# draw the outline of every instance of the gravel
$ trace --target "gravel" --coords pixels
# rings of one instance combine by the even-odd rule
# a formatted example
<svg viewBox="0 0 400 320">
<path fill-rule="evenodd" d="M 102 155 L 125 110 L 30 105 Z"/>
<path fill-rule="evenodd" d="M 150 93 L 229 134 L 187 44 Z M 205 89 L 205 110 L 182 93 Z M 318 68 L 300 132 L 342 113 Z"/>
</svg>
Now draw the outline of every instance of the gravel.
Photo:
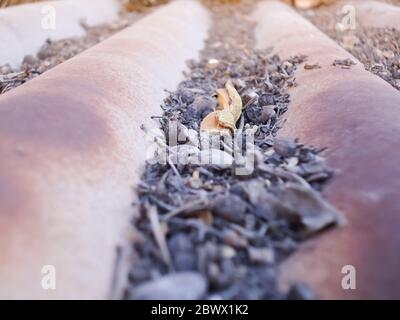
<svg viewBox="0 0 400 320">
<path fill-rule="evenodd" d="M 170 92 L 162 105 L 163 115 L 155 118 L 161 127 L 154 140 L 158 147 L 153 159 L 148 161 L 141 181 L 137 187 L 140 215 L 133 222 L 133 227 L 141 236 L 132 244 L 137 256 L 132 262 L 125 298 L 129 299 L 171 297 L 180 297 L 181 283 L 176 274 L 182 272 L 192 272 L 201 276 L 186 282 L 186 291 L 201 287 L 191 298 L 212 299 L 308 299 L 311 295 L 304 285 L 297 284 L 287 292 L 279 291 L 277 284 L 277 270 L 281 262 L 298 247 L 302 241 L 344 221 L 340 213 L 325 200 L 321 192 L 324 186 L 333 177 L 333 172 L 326 164 L 320 150 L 302 144 L 296 139 L 279 139 L 275 136 L 283 124 L 282 115 L 286 112 L 290 99 L 287 89 L 295 84 L 295 71 L 305 58 L 295 56 L 285 61 L 267 51 L 254 50 L 253 22 L 248 19 L 252 1 L 223 5 L 205 0 L 213 14 L 214 25 L 198 61 L 189 61 L 185 78 L 174 92 Z M 212 149 L 203 147 L 215 136 L 198 136 L 201 122 L 207 114 L 214 111 L 217 105 L 215 94 L 216 88 L 223 88 L 228 80 L 232 81 L 244 104 L 244 110 L 236 125 L 241 134 L 236 141 L 243 157 L 233 157 L 229 150 L 236 146 L 231 139 L 217 137 Z M 213 158 L 211 164 L 192 160 L 196 158 Z M 245 145 L 238 142 L 250 136 L 255 138 Z M 149 133 L 150 128 L 142 127 Z M 178 136 L 183 139 L 173 140 Z"/>
<path fill-rule="evenodd" d="M 119 31 L 127 27 L 144 15 L 134 12 L 130 13 L 126 13 L 121 14 L 121 18 L 113 23 L 95 26 L 88 26 L 83 22 L 82 27 L 86 30 L 86 35 L 82 37 L 69 38 L 55 41 L 48 39 L 42 46 L 36 55 L 26 55 L 18 68 L 12 68 L 7 64 L 0 67 L 0 95 L 9 91 L 42 74 L 56 66 L 70 59 L 85 50 L 104 40 Z"/>
<path fill-rule="evenodd" d="M 343 31 L 336 29 L 334 21 L 337 21 L 336 6 L 326 6 L 315 10 L 299 11 L 316 26 L 333 39 L 362 63 L 366 69 L 391 84 L 395 89 L 400 90 L 400 31 L 393 28 L 371 28 L 358 25 L 355 30 L 347 30 Z M 336 60 L 336 64 L 342 66 L 342 68 L 350 68 L 351 63 L 341 63 Z M 400 4 L 397 0 L 391 2 L 395 4 Z"/>
</svg>

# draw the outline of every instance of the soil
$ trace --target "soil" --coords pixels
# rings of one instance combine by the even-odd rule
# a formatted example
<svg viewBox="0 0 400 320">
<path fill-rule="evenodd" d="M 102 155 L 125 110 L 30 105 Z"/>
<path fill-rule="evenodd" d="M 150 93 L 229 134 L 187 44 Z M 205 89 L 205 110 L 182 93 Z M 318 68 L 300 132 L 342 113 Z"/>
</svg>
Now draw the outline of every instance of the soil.
<svg viewBox="0 0 400 320">
<path fill-rule="evenodd" d="M 356 30 L 348 30 L 342 31 L 335 28 L 335 21 L 338 21 L 336 6 L 326 6 L 315 10 L 299 11 L 315 25 L 360 61 L 364 65 L 365 69 L 380 77 L 392 85 L 395 89 L 400 90 L 400 31 L 393 28 L 370 28 L 357 25 Z M 391 1 L 398 4 L 400 3 L 399 1 Z"/>
<path fill-rule="evenodd" d="M 141 13 L 134 12 L 128 13 L 126 12 L 122 13 L 120 19 L 112 23 L 94 26 L 87 26 L 84 22 L 82 25 L 86 32 L 86 36 L 70 38 L 54 41 L 48 39 L 35 56 L 31 55 L 26 55 L 18 68 L 12 68 L 8 65 L 0 66 L 0 95 L 17 87 L 75 56 L 85 50 L 104 40 L 119 31 L 127 27 L 142 17 L 148 10 Z"/>
<path fill-rule="evenodd" d="M 313 292 L 302 283 L 294 284 L 289 292 L 282 292 L 277 288 L 276 273 L 280 263 L 297 248 L 302 241 L 344 221 L 342 215 L 323 198 L 322 189 L 333 176 L 333 171 L 326 165 L 322 152 L 295 139 L 279 139 L 275 136 L 283 124 L 282 117 L 288 107 L 290 99 L 287 89 L 296 84 L 294 75 L 298 65 L 307 58 L 294 56 L 286 61 L 266 50 L 254 50 L 254 25 L 248 17 L 252 7 L 251 0 L 235 4 L 207 3 L 213 15 L 214 24 L 198 61 L 188 61 L 189 70 L 175 92 L 170 92 L 162 107 L 164 114 L 156 118 L 161 129 L 156 131 L 143 127 L 148 133 L 152 132 L 156 146 L 154 156 L 147 164 L 141 182 L 137 187 L 140 215 L 132 223 L 136 236 L 133 245 L 136 255 L 132 262 L 125 298 L 130 299 L 313 299 Z M 217 138 L 211 149 L 205 146 L 214 135 L 199 135 L 200 122 L 217 107 L 216 88 L 223 88 L 228 80 L 232 81 L 244 104 L 243 112 L 237 123 L 235 139 Z M 218 155 L 224 152 L 224 158 L 214 158 L 208 163 L 198 162 L 199 158 L 213 152 Z M 239 157 L 233 151 L 238 144 L 243 156 Z M 239 174 L 239 167 L 246 170 Z M 254 159 L 253 171 L 250 163 Z"/>
</svg>

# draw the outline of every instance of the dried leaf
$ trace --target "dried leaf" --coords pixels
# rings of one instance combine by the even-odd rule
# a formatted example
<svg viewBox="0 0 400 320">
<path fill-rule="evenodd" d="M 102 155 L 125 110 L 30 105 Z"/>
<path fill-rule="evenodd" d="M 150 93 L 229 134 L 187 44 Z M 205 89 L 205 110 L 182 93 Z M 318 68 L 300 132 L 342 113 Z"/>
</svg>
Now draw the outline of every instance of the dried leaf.
<svg viewBox="0 0 400 320">
<path fill-rule="evenodd" d="M 243 106 L 241 98 L 239 94 L 233 85 L 231 80 L 228 80 L 226 84 L 226 89 L 228 92 L 230 100 L 231 100 L 230 107 L 232 111 L 236 116 L 237 114 L 237 119 L 239 119 L 242 109 Z"/>
<path fill-rule="evenodd" d="M 218 133 L 224 135 L 230 135 L 231 133 L 229 129 L 224 127 L 220 125 L 217 119 L 217 117 L 218 111 L 214 111 L 206 116 L 201 123 L 200 128 L 203 131 L 210 133 Z"/>
<path fill-rule="evenodd" d="M 226 128 L 228 128 L 232 130 L 233 132 L 236 128 L 236 125 L 235 116 L 231 111 L 230 109 L 224 109 L 226 110 L 218 111 L 217 113 L 217 117 L 216 117 L 219 124 L 220 125 Z"/>
<path fill-rule="evenodd" d="M 219 111 L 217 115 L 217 119 L 219 124 L 230 129 L 234 131 L 236 128 L 236 123 L 241 115 L 243 105 L 241 98 L 239 94 L 234 87 L 231 80 L 228 80 L 226 84 L 226 90 L 228 93 L 230 101 L 228 108 L 223 108 L 223 110 Z"/>
<path fill-rule="evenodd" d="M 217 110 L 221 110 L 229 108 L 229 98 L 228 91 L 225 89 L 218 89 L 216 90 L 218 101 L 218 105 Z"/>
<path fill-rule="evenodd" d="M 216 111 L 211 113 L 206 117 L 203 120 L 200 126 L 202 130 L 209 132 L 213 132 L 225 134 L 227 129 L 229 129 L 233 131 L 236 130 L 236 123 L 239 119 L 241 115 L 242 111 L 243 104 L 241 98 L 239 94 L 233 85 L 232 81 L 228 80 L 225 86 L 225 89 L 219 89 L 216 91 L 219 105 Z"/>
</svg>

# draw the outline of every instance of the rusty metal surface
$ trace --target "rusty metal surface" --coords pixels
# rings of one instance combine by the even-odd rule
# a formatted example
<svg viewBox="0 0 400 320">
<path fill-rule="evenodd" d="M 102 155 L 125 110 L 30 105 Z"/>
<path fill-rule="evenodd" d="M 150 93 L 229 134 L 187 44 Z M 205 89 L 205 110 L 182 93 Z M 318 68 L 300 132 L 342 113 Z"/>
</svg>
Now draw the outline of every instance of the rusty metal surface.
<svg viewBox="0 0 400 320">
<path fill-rule="evenodd" d="M 307 54 L 309 63 L 319 63 L 323 68 L 312 70 L 299 69 L 296 76 L 297 86 L 290 90 L 291 98 L 286 124 L 280 133 L 281 136 L 299 137 L 302 141 L 320 147 L 328 147 L 326 154 L 329 164 L 340 171 L 326 190 L 328 199 L 344 212 L 349 222 L 347 227 L 329 231 L 306 244 L 282 265 L 280 277 L 281 286 L 286 287 L 293 281 L 304 281 L 313 287 L 320 298 L 400 298 L 400 258 L 398 254 L 400 243 L 400 200 L 399 196 L 400 182 L 400 93 L 379 78 L 365 71 L 359 63 L 348 70 L 332 66 L 334 59 L 350 58 L 356 60 L 287 6 L 273 2 L 263 2 L 258 7 L 254 17 L 258 23 L 256 34 L 259 47 L 274 46 L 274 51 L 285 57 L 302 54 Z M 344 275 L 341 271 L 344 265 L 353 265 L 356 269 L 356 290 L 344 290 L 340 284 Z"/>
<path fill-rule="evenodd" d="M 386 27 L 400 29 L 400 7 L 379 1 L 369 0 L 352 0 L 348 1 L 341 1 L 340 4 L 342 7 L 347 4 L 354 6 L 355 10 L 355 14 L 356 22 L 366 27 L 382 28 Z"/>
<path fill-rule="evenodd" d="M 143 123 L 150 123 L 149 117 L 161 111 L 159 107 L 165 95 L 164 89 L 174 89 L 181 79 L 186 60 L 196 57 L 203 44 L 209 24 L 208 12 L 195 1 L 179 1 L 158 10 L 131 27 L 24 85 L 4 95 L 0 99 L 0 298 L 60 298 L 65 299 L 106 298 L 110 290 L 117 245 L 126 243 L 130 220 L 134 212 L 132 205 L 134 198 L 133 187 L 141 172 L 148 143 L 139 127 Z M 57 290 L 44 290 L 40 284 L 44 275 L 41 271 L 44 265 L 53 265 L 56 269 Z"/>
<path fill-rule="evenodd" d="M 36 3 L 31 3 L 0 9 L 0 65 L 10 64 L 13 67 L 19 67 L 25 56 L 30 54 L 35 55 L 48 38 L 54 41 L 67 38 L 84 36 L 87 33 L 80 23 L 83 21 L 90 26 L 113 22 L 119 19 L 119 12 L 122 8 L 120 0 L 62 0 L 60 1 L 43 1 Z M 97 10 L 92 10 L 94 5 Z"/>
</svg>

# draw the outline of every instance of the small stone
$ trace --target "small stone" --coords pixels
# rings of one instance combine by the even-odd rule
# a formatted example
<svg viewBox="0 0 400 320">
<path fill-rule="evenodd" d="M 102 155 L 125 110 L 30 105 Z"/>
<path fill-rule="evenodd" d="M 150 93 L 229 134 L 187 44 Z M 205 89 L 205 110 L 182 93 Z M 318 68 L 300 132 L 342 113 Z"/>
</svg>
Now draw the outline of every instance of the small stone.
<svg viewBox="0 0 400 320">
<path fill-rule="evenodd" d="M 215 263 L 210 263 L 208 266 L 208 274 L 210 285 L 215 288 L 222 289 L 227 287 L 232 284 L 233 279 L 235 272 L 235 265 L 231 259 L 223 259 L 219 265 Z"/>
<path fill-rule="evenodd" d="M 346 220 L 339 211 L 326 201 L 322 197 L 319 193 L 312 189 L 293 183 L 286 183 L 281 192 L 281 198 L 282 204 L 288 210 L 281 210 L 280 213 L 282 217 L 301 226 L 301 231 L 298 233 L 305 237 L 309 236 L 331 225 L 336 224 L 340 226 L 345 224 Z"/>
<path fill-rule="evenodd" d="M 248 250 L 250 261 L 257 264 L 273 264 L 275 261 L 275 254 L 273 249 L 271 248 L 249 248 Z"/>
<path fill-rule="evenodd" d="M 132 300 L 197 300 L 203 297 L 207 289 L 207 283 L 204 277 L 200 274 L 196 272 L 180 272 L 178 273 L 170 274 L 154 280 L 144 283 L 131 290 L 129 298 Z"/>
<path fill-rule="evenodd" d="M 276 217 L 277 212 L 280 208 L 279 199 L 269 192 L 266 189 L 263 181 L 259 180 L 253 180 L 247 183 L 246 192 L 247 196 L 249 200 L 252 205 L 252 211 L 254 215 L 267 221 L 272 219 Z"/>
<path fill-rule="evenodd" d="M 392 75 L 394 79 L 400 79 L 400 69 L 393 71 Z"/>
<path fill-rule="evenodd" d="M 243 64 L 244 68 L 248 70 L 253 73 L 254 73 L 255 69 L 256 71 L 257 66 L 257 62 L 255 60 L 251 59 L 245 59 L 243 62 Z"/>
<path fill-rule="evenodd" d="M 243 91 L 246 87 L 246 82 L 240 79 L 234 79 L 233 82 L 234 86 L 238 92 L 239 92 Z"/>
<path fill-rule="evenodd" d="M 194 99 L 194 95 L 192 91 L 188 89 L 183 88 L 181 89 L 180 89 L 178 93 L 183 103 L 189 104 L 193 103 Z"/>
<path fill-rule="evenodd" d="M 232 247 L 224 245 L 220 249 L 220 254 L 223 259 L 231 259 L 235 257 L 236 256 L 236 252 Z"/>
<path fill-rule="evenodd" d="M 273 147 L 275 152 L 280 156 L 287 158 L 293 157 L 296 153 L 297 147 L 297 142 L 291 139 L 275 139 L 274 145 Z"/>
<path fill-rule="evenodd" d="M 209 109 L 214 110 L 216 106 L 217 102 L 214 98 L 206 96 L 197 96 L 194 100 L 192 104 L 193 107 L 197 110 L 201 111 L 205 109 Z"/>
<path fill-rule="evenodd" d="M 238 196 L 232 194 L 228 195 L 221 195 L 216 198 L 213 205 L 213 211 L 215 215 L 227 220 L 234 222 L 240 222 L 243 220 L 247 207 L 246 203 Z"/>
<path fill-rule="evenodd" d="M 275 119 L 277 115 L 276 114 L 275 109 L 274 111 L 274 106 L 263 106 L 261 112 L 261 122 L 264 123 L 269 122 L 267 121 Z"/>
<path fill-rule="evenodd" d="M 254 91 L 246 91 L 242 96 L 243 107 L 247 106 L 258 103 L 258 98 L 259 98 L 258 94 Z"/>
<path fill-rule="evenodd" d="M 177 271 L 188 271 L 193 270 L 196 266 L 196 258 L 194 252 L 183 251 L 181 252 L 176 252 L 174 255 L 174 265 Z"/>
<path fill-rule="evenodd" d="M 44 60 L 52 56 L 53 54 L 48 44 L 46 44 L 42 46 L 37 54 L 37 56 L 40 60 Z"/>
<path fill-rule="evenodd" d="M 223 237 L 224 243 L 235 248 L 239 249 L 243 249 L 247 247 L 248 245 L 248 241 L 244 238 L 238 235 L 235 231 L 231 230 L 224 230 L 223 233 Z"/>
<path fill-rule="evenodd" d="M 264 94 L 259 97 L 258 102 L 259 106 L 261 107 L 269 105 L 275 105 L 276 103 L 276 101 L 274 95 L 272 94 L 266 93 L 268 94 Z"/>
<path fill-rule="evenodd" d="M 245 109 L 245 114 L 248 119 L 252 122 L 257 124 L 258 123 L 261 121 L 261 113 L 260 108 L 254 106 L 250 106 Z"/>
<path fill-rule="evenodd" d="M 217 103 L 216 99 L 211 97 L 205 96 L 197 96 L 194 100 L 191 106 L 196 112 L 198 118 L 203 119 L 204 117 L 215 109 Z"/>
<path fill-rule="evenodd" d="M 219 64 L 219 60 L 215 59 L 209 59 L 207 65 L 208 68 L 212 69 L 216 68 Z"/>
</svg>

